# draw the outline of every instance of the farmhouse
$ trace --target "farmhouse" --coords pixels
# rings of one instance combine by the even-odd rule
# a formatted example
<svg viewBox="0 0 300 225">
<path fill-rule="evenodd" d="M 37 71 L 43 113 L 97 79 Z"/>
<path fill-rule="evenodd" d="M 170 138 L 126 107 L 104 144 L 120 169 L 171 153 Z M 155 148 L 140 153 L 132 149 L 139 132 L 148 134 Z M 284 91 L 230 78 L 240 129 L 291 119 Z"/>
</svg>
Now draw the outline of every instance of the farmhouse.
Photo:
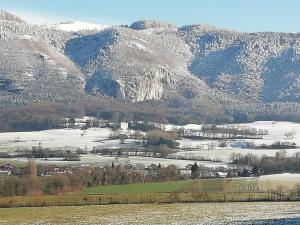
<svg viewBox="0 0 300 225">
<path fill-rule="evenodd" d="M 65 167 L 59 167 L 55 165 L 51 165 L 49 166 L 45 169 L 44 173 L 41 174 L 41 176 L 50 176 L 62 174 L 72 174 L 72 169 L 69 167 L 63 166 Z"/>
<path fill-rule="evenodd" d="M 228 174 L 227 172 L 216 172 L 215 175 L 216 178 L 226 178 Z"/>
<path fill-rule="evenodd" d="M 180 174 L 184 176 L 190 176 L 192 171 L 193 170 L 191 170 L 193 165 L 191 164 L 187 164 L 189 165 L 185 166 L 185 168 L 180 169 Z"/>
<path fill-rule="evenodd" d="M 10 163 L 6 163 L 8 164 L 1 165 L 0 168 L 0 177 L 1 175 L 3 176 L 7 176 L 12 175 L 15 171 L 16 167 L 12 164 Z"/>
<path fill-rule="evenodd" d="M 156 166 L 158 165 L 152 164 L 150 165 L 149 165 L 147 169 L 148 171 L 148 175 L 152 177 L 156 177 L 158 174 L 160 167 L 160 165 Z"/>
<path fill-rule="evenodd" d="M 123 130 L 127 130 L 129 125 L 128 122 L 120 122 L 120 128 Z"/>
</svg>

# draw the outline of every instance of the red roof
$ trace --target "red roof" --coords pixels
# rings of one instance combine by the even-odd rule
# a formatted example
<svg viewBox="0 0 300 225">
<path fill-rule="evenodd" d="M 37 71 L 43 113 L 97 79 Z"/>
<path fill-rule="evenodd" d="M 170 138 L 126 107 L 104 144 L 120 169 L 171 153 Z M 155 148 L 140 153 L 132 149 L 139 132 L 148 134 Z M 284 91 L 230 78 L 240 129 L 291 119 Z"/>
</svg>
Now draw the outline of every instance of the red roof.
<svg viewBox="0 0 300 225">
<path fill-rule="evenodd" d="M 12 165 L 14 164 L 8 163 L 6 164 L 5 164 L 1 166 L 0 167 L 0 168 L 8 170 L 15 170 L 16 168 L 16 166 Z"/>
</svg>

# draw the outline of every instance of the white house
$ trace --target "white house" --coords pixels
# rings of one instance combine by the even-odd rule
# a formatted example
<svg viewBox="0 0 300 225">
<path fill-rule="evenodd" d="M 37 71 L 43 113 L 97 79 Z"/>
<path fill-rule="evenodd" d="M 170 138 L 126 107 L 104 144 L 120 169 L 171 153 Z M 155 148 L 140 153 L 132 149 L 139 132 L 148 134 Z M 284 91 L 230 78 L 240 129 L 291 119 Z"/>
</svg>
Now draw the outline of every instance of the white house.
<svg viewBox="0 0 300 225">
<path fill-rule="evenodd" d="M 120 128 L 123 130 L 127 130 L 128 128 L 128 122 L 120 122 Z"/>
<path fill-rule="evenodd" d="M 216 172 L 215 175 L 215 177 L 220 178 L 226 178 L 228 174 L 227 172 Z"/>
</svg>

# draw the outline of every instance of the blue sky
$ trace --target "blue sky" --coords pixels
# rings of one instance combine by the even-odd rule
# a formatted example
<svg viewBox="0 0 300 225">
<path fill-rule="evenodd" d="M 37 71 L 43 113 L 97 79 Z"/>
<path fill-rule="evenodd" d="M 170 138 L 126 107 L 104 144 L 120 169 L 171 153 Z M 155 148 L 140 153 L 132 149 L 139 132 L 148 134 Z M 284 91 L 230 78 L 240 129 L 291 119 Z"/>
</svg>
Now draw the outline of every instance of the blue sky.
<svg viewBox="0 0 300 225">
<path fill-rule="evenodd" d="M 180 25 L 202 23 L 246 32 L 265 31 L 300 32 L 300 1 L 296 0 L 104 0 L 4 0 L 0 0 L 0 8 L 16 14 L 32 23 L 39 24 L 56 22 L 70 20 L 76 20 L 104 24 L 129 24 L 134 21 L 148 18 L 164 20 L 174 24 Z"/>
</svg>

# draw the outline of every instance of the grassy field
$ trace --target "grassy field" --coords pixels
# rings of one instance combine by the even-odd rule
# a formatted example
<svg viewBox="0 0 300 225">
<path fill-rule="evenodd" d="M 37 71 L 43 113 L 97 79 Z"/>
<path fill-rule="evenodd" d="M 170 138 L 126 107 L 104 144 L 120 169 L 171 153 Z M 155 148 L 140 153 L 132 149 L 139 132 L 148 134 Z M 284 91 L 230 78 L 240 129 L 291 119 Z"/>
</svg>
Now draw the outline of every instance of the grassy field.
<svg viewBox="0 0 300 225">
<path fill-rule="evenodd" d="M 88 225 L 101 224 L 105 225 L 114 224 L 130 225 L 141 224 L 149 225 L 164 224 L 179 224 L 183 225 L 198 224 L 212 224 L 216 225 L 231 224 L 254 224 L 254 221 L 261 220 L 272 220 L 288 218 L 299 218 L 300 203 L 294 202 L 280 202 L 276 203 L 270 202 L 262 202 L 250 203 L 209 203 L 187 204 L 163 204 L 117 205 L 87 206 L 54 207 L 40 208 L 18 208 L 0 209 L 0 225 L 30 225 L 34 224 L 47 225 L 53 224 L 58 225 Z M 296 221 L 294 224 L 298 224 Z"/>
<path fill-rule="evenodd" d="M 168 193 L 173 192 L 181 188 L 189 185 L 194 182 L 190 181 L 175 181 L 171 182 L 163 182 L 145 183 L 133 184 L 123 185 L 101 186 L 88 188 L 83 190 L 82 193 L 85 194 L 122 194 L 127 193 L 125 194 L 152 193 Z"/>
<path fill-rule="evenodd" d="M 164 182 L 146 183 L 134 184 L 122 185 L 102 186 L 87 188 L 80 193 L 85 194 L 117 194 L 150 193 L 190 193 L 194 191 L 209 192 L 225 192 L 223 191 L 232 192 L 249 192 L 258 191 L 258 179 L 252 178 L 248 179 L 210 179 L 192 180 L 180 181 Z"/>
</svg>

